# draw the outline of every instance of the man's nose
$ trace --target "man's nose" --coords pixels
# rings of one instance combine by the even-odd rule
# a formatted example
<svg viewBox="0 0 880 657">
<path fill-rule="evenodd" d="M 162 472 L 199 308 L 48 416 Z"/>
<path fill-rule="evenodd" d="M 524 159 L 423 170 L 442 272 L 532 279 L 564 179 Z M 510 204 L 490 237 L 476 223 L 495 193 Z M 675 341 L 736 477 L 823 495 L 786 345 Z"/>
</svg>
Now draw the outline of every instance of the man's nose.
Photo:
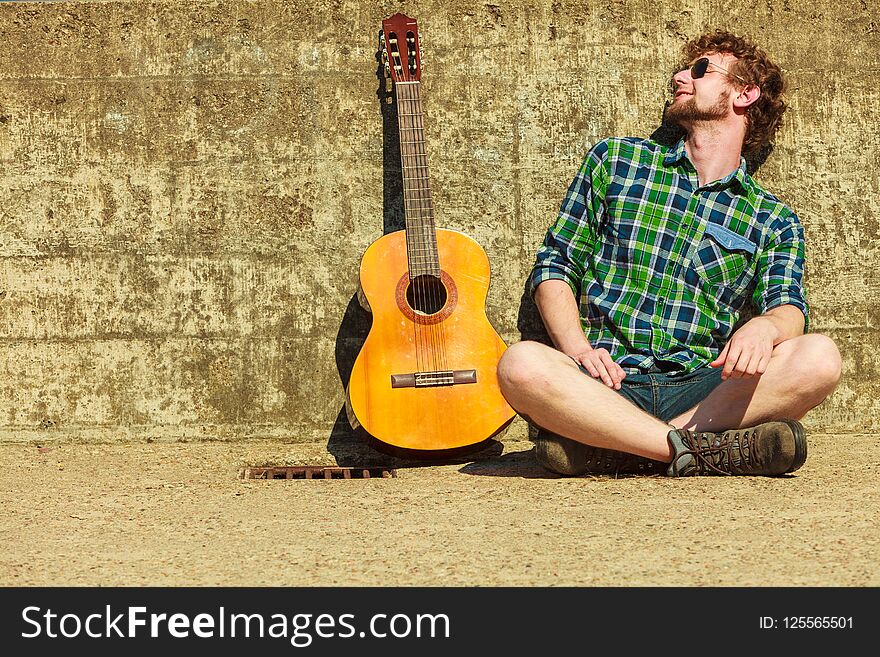
<svg viewBox="0 0 880 657">
<path fill-rule="evenodd" d="M 677 85 L 682 85 L 686 84 L 691 81 L 691 77 L 690 70 L 686 68 L 676 73 L 673 77 L 673 82 Z"/>
</svg>

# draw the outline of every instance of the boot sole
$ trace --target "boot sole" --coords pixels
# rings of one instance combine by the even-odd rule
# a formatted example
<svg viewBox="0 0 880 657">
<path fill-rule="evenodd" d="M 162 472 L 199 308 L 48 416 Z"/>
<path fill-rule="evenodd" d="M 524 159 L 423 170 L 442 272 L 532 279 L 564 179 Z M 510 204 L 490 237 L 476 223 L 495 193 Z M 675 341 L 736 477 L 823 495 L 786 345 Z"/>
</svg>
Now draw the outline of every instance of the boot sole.
<svg viewBox="0 0 880 657">
<path fill-rule="evenodd" d="M 790 427 L 794 436 L 795 444 L 795 454 L 794 459 L 790 467 L 786 470 L 785 474 L 798 470 L 805 462 L 807 455 L 807 444 L 805 430 L 802 424 L 798 421 L 785 419 L 781 421 Z"/>
</svg>

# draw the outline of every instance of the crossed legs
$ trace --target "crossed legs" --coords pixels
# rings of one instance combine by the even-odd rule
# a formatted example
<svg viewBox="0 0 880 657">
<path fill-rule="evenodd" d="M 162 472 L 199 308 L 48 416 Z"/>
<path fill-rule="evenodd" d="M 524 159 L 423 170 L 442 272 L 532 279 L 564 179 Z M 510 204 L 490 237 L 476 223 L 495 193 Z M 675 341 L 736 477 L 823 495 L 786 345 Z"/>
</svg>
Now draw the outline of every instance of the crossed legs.
<svg viewBox="0 0 880 657">
<path fill-rule="evenodd" d="M 540 343 L 527 341 L 511 345 L 499 363 L 498 374 L 502 392 L 516 411 L 544 429 L 589 445 L 632 453 L 655 460 L 669 462 L 673 458 L 667 439 L 670 426 L 640 409 L 607 386 L 582 372 L 571 359 L 560 352 Z M 788 340 L 775 347 L 765 373 L 758 377 L 730 378 L 717 386 L 707 398 L 670 422 L 673 426 L 698 431 L 718 431 L 749 426 L 776 419 L 800 419 L 810 410 L 822 402 L 836 387 L 841 374 L 841 357 L 834 342 L 822 334 L 808 334 Z"/>
</svg>

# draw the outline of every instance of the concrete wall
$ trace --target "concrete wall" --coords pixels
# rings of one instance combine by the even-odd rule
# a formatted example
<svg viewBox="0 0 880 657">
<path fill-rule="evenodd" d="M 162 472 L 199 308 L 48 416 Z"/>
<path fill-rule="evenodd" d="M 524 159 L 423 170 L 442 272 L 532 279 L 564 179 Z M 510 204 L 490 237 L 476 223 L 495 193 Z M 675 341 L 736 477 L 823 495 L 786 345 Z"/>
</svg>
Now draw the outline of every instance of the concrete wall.
<svg viewBox="0 0 880 657">
<path fill-rule="evenodd" d="M 482 243 L 493 266 L 488 315 L 508 343 L 536 332 L 534 311 L 521 297 L 533 255 L 587 146 L 606 135 L 649 135 L 659 124 L 669 75 L 683 42 L 707 27 L 727 26 L 762 42 L 791 75 L 791 111 L 774 150 L 756 176 L 799 212 L 806 229 L 812 328 L 835 338 L 844 356 L 845 378 L 836 394 L 808 418 L 809 429 L 828 431 L 873 429 L 880 418 L 880 303 L 875 296 L 880 278 L 878 154 L 880 150 L 880 8 L 877 1 L 607 2 L 401 2 L 272 0 L 261 2 L 180 2 L 0 3 L 0 439 L 16 441 L 275 437 L 290 441 L 344 440 L 343 384 L 370 322 L 353 301 L 360 257 L 369 243 L 400 222 L 400 190 L 389 112 L 380 105 L 375 51 L 382 18 L 400 10 L 418 19 L 423 50 L 423 96 L 437 224 L 465 231 Z M 508 436 L 525 436 L 525 423 L 517 422 Z"/>
</svg>

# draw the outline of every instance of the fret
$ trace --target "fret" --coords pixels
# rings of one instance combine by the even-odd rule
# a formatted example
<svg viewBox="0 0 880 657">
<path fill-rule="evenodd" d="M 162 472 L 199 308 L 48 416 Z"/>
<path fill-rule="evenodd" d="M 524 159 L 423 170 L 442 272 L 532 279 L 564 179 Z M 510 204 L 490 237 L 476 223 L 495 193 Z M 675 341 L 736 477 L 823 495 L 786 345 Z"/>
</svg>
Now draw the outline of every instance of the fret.
<svg viewBox="0 0 880 657">
<path fill-rule="evenodd" d="M 436 230 L 434 226 L 433 204 L 429 183 L 423 115 L 418 82 L 414 81 L 403 87 L 398 86 L 397 101 L 397 110 L 399 121 L 399 141 L 401 153 L 402 179 L 406 225 L 406 243 L 410 274 L 413 277 L 424 274 L 439 275 L 440 271 Z"/>
</svg>

